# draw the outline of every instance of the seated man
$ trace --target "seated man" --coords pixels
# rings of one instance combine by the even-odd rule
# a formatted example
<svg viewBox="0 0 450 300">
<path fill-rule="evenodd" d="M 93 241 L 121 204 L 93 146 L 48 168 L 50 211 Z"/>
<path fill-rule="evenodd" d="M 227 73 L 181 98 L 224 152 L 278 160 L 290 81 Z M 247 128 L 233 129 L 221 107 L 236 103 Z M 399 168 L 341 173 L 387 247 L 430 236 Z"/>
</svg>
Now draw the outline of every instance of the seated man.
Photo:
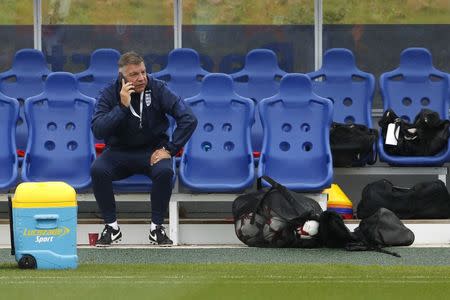
<svg viewBox="0 0 450 300">
<path fill-rule="evenodd" d="M 173 245 L 172 241 L 168 238 L 162 225 L 168 206 L 172 190 L 172 180 L 174 173 L 172 166 L 172 158 L 188 140 L 197 126 L 197 120 L 189 107 L 184 105 L 183 101 L 170 90 L 164 82 L 151 77 L 146 71 L 143 58 L 134 52 L 129 52 L 122 55 L 119 61 L 119 79 L 102 91 L 99 97 L 91 124 L 92 130 L 96 138 L 105 140 L 106 150 L 92 163 L 91 172 L 94 194 L 105 221 L 105 226 L 96 245 L 101 246 L 108 246 L 120 240 L 122 236 L 117 222 L 115 201 L 113 190 L 112 181 L 123 179 L 134 174 L 145 174 L 149 176 L 153 183 L 151 195 L 152 217 L 149 237 L 151 244 L 166 245 Z M 175 119 L 177 126 L 170 141 L 166 133 L 169 123 L 166 113 Z"/>
</svg>

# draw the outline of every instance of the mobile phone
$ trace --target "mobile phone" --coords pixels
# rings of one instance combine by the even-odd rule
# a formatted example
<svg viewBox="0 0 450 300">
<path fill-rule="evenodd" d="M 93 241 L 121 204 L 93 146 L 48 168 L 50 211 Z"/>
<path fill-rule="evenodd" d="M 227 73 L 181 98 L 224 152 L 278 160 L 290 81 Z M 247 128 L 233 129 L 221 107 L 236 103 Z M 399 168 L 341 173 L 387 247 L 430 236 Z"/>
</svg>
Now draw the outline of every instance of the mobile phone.
<svg viewBox="0 0 450 300">
<path fill-rule="evenodd" d="M 125 82 L 126 83 L 128 82 L 124 75 L 120 72 L 119 71 L 119 76 L 118 78 L 120 86 L 120 90 L 122 87 L 122 78 Z"/>
<path fill-rule="evenodd" d="M 126 84 L 128 82 L 125 77 L 120 71 L 119 74 L 118 80 L 121 85 L 122 83 L 122 78 L 125 82 Z"/>
</svg>

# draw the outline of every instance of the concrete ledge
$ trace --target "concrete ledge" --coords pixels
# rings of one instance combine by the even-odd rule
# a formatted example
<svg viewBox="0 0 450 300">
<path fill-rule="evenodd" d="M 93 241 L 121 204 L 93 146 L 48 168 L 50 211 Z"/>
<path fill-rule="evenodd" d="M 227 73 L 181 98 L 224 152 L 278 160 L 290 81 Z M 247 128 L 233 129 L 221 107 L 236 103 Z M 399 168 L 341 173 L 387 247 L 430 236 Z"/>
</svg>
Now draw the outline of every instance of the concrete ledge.
<svg viewBox="0 0 450 300">
<path fill-rule="evenodd" d="M 415 175 L 419 176 L 424 175 L 435 175 L 438 179 L 443 181 L 445 185 L 447 181 L 448 167 L 396 167 L 387 165 L 385 166 L 371 166 L 355 168 L 334 168 L 334 175 L 340 176 L 363 175 L 371 176 L 378 175 Z"/>
<path fill-rule="evenodd" d="M 179 224 L 179 245 L 203 245 L 207 246 L 230 245 L 243 245 L 236 237 L 233 224 L 227 220 L 225 224 L 213 223 L 205 223 L 201 224 L 189 223 L 183 223 Z M 435 245 L 440 246 L 450 246 L 450 220 L 405 220 L 404 224 L 414 232 L 415 238 L 414 246 L 422 247 Z M 141 223 L 127 223 L 119 220 L 123 236 L 122 242 L 119 244 L 125 247 L 129 245 L 140 246 L 148 246 L 149 223 L 140 220 Z M 79 223 L 77 229 L 77 241 L 78 245 L 88 245 L 88 233 L 95 232 L 99 233 L 103 228 L 103 224 L 99 223 L 83 224 Z M 10 243 L 9 226 L 2 221 L 0 225 L 0 247 L 5 248 L 9 247 Z M 352 231 L 360 224 L 354 220 L 351 222 L 346 222 L 347 227 Z M 166 228 L 170 231 L 170 227 Z"/>
</svg>

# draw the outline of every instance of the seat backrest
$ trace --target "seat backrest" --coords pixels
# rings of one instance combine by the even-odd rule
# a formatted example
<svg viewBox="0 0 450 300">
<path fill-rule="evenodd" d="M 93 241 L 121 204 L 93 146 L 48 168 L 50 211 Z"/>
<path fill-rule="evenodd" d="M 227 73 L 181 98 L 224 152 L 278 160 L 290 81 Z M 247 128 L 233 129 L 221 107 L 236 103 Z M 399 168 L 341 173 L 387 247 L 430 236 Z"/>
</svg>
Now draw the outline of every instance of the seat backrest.
<svg viewBox="0 0 450 300">
<path fill-rule="evenodd" d="M 235 85 L 234 85 L 236 93 L 244 97 L 252 98 L 256 104 L 263 99 L 275 95 L 279 89 L 279 82 L 286 73 L 279 68 L 276 54 L 272 50 L 266 49 L 254 49 L 246 54 L 244 67 L 241 71 L 231 74 L 232 78 L 234 79 Z M 259 118 L 259 114 L 256 106 L 256 111 L 255 124 L 253 125 L 251 134 L 252 140 L 252 144 L 254 151 L 261 151 L 262 139 L 263 134 L 261 122 Z"/>
<path fill-rule="evenodd" d="M 51 72 L 48 68 L 43 54 L 41 51 L 34 49 L 23 49 L 16 52 L 11 69 L 8 70 L 0 74 L 0 92 L 10 97 L 18 99 L 25 99 L 31 96 L 41 93 L 43 89 L 43 86 L 46 76 Z"/>
<path fill-rule="evenodd" d="M 254 171 L 252 151 L 250 137 L 250 128 L 254 121 L 254 105 L 251 99 L 241 97 L 234 92 L 232 79 L 228 74 L 212 73 L 205 77 L 199 94 L 184 101 L 191 107 L 198 120 L 198 126 L 185 148 L 180 165 L 180 180 L 191 189 L 205 191 L 228 192 L 242 190 L 249 186 L 253 183 Z"/>
<path fill-rule="evenodd" d="M 57 72 L 49 75 L 45 84 L 44 92 L 37 96 L 27 99 L 25 105 L 25 113 L 30 129 L 26 151 L 22 169 L 22 177 L 24 181 L 64 181 L 78 189 L 86 188 L 90 183 L 90 166 L 95 157 L 93 138 L 90 127 L 90 122 L 93 113 L 95 100 L 79 92 L 77 79 L 70 73 L 62 72 Z"/>
<path fill-rule="evenodd" d="M 114 49 L 108 48 L 96 49 L 91 55 L 90 62 L 89 70 L 90 69 L 95 79 L 103 79 L 110 80 L 117 76 L 118 64 L 120 57 L 120 52 Z"/>
<path fill-rule="evenodd" d="M 266 49 L 253 49 L 246 55 L 244 68 L 242 70 L 231 75 L 235 82 L 235 88 L 237 93 L 242 96 L 254 99 L 257 102 L 263 99 L 271 96 L 277 93 L 279 88 L 279 82 L 286 73 L 279 68 L 276 54 L 272 50 Z"/>
<path fill-rule="evenodd" d="M 118 62 L 120 58 L 120 52 L 114 49 L 108 48 L 100 48 L 91 53 L 90 64 L 87 70 L 76 74 L 75 75 L 79 82 L 80 91 L 84 94 L 94 98 L 98 96 L 100 90 L 113 81 L 118 75 Z"/>
<path fill-rule="evenodd" d="M 75 76 L 78 80 L 82 80 L 86 77 L 91 76 L 93 81 L 107 83 L 111 81 L 118 76 L 118 62 L 120 58 L 120 52 L 114 49 L 108 48 L 102 48 L 94 51 L 91 55 L 90 60 L 90 64 L 87 70 L 79 73 L 75 74 Z"/>
<path fill-rule="evenodd" d="M 2 146 L 0 149 L 0 190 L 8 189 L 15 183 L 18 172 L 18 161 L 16 152 L 15 135 L 15 130 L 19 112 L 19 104 L 17 100 L 6 96 L 0 93 L 0 119 L 2 126 L 0 126 L 0 143 Z"/>
<path fill-rule="evenodd" d="M 372 128 L 371 110 L 375 87 L 375 80 L 373 75 L 369 73 L 363 72 L 357 68 L 354 55 L 350 50 L 342 48 L 335 48 L 326 51 L 323 61 L 323 65 L 318 71 L 312 72 L 307 74 L 312 81 L 313 91 L 320 96 L 332 100 L 334 105 L 333 116 L 333 121 L 341 123 L 353 123 L 362 124 Z"/>
<path fill-rule="evenodd" d="M 151 75 L 157 78 L 166 81 L 170 89 L 183 99 L 194 96 L 199 93 L 203 77 L 209 73 L 201 67 L 199 55 L 195 50 L 188 48 L 179 48 L 173 50 L 169 53 L 167 66 L 162 70 Z"/>
<path fill-rule="evenodd" d="M 46 76 L 51 72 L 48 68 L 43 54 L 41 51 L 34 49 L 22 49 L 16 52 L 12 65 L 10 69 L 0 74 L 0 92 L 8 96 L 19 100 L 20 105 L 19 116 L 16 131 L 16 144 L 19 149 L 25 149 L 28 134 L 28 130 L 24 115 L 23 106 L 24 100 L 29 97 L 39 94 L 43 91 L 44 83 Z"/>
<path fill-rule="evenodd" d="M 331 100 L 320 97 L 313 93 L 310 78 L 303 74 L 287 74 L 282 78 L 279 93 L 263 100 L 259 104 L 259 111 L 264 131 L 263 146 L 258 168 L 258 176 L 266 175 L 294 190 L 318 190 L 330 186 L 332 178 L 332 162 L 329 141 L 329 128 L 331 124 L 333 108 Z"/>
<path fill-rule="evenodd" d="M 449 79 L 446 73 L 439 71 L 433 67 L 431 54 L 426 48 L 406 48 L 401 54 L 399 67 L 392 71 L 384 73 L 380 76 L 380 88 L 383 101 L 383 107 L 385 111 L 389 108 L 393 109 L 395 113 L 403 119 L 412 122 L 422 108 L 427 108 L 439 113 L 442 119 L 448 119 Z"/>
</svg>

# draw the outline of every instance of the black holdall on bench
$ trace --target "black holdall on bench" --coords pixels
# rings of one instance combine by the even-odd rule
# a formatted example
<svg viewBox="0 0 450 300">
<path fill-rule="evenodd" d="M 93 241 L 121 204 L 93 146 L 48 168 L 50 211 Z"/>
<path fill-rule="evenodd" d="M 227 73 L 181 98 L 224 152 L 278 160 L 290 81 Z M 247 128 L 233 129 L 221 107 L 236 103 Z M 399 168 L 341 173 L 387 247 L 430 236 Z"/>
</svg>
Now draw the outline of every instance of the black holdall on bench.
<svg viewBox="0 0 450 300">
<path fill-rule="evenodd" d="M 395 186 L 388 180 L 383 179 L 369 184 L 362 190 L 362 198 L 357 207 L 357 217 L 362 219 L 368 217 L 374 213 L 380 208 L 384 207 L 394 212 L 400 219 L 445 219 L 450 218 L 450 197 L 446 187 L 443 182 L 439 180 L 423 182 L 417 184 L 410 188 L 400 187 Z"/>
<path fill-rule="evenodd" d="M 384 148 L 386 152 L 392 155 L 403 156 L 432 156 L 436 155 L 442 151 L 447 147 L 450 134 L 450 120 L 441 120 L 438 113 L 428 109 L 422 109 L 417 115 L 413 123 L 410 123 L 397 116 L 393 110 L 389 109 L 385 111 L 379 122 L 384 142 Z"/>
<path fill-rule="evenodd" d="M 378 138 L 378 134 L 377 130 L 366 127 L 368 126 L 357 124 L 346 124 L 333 122 L 330 129 L 330 145 L 333 161 L 333 167 L 361 167 L 367 164 L 375 164 L 377 156 L 376 147 L 376 142 Z"/>
</svg>

